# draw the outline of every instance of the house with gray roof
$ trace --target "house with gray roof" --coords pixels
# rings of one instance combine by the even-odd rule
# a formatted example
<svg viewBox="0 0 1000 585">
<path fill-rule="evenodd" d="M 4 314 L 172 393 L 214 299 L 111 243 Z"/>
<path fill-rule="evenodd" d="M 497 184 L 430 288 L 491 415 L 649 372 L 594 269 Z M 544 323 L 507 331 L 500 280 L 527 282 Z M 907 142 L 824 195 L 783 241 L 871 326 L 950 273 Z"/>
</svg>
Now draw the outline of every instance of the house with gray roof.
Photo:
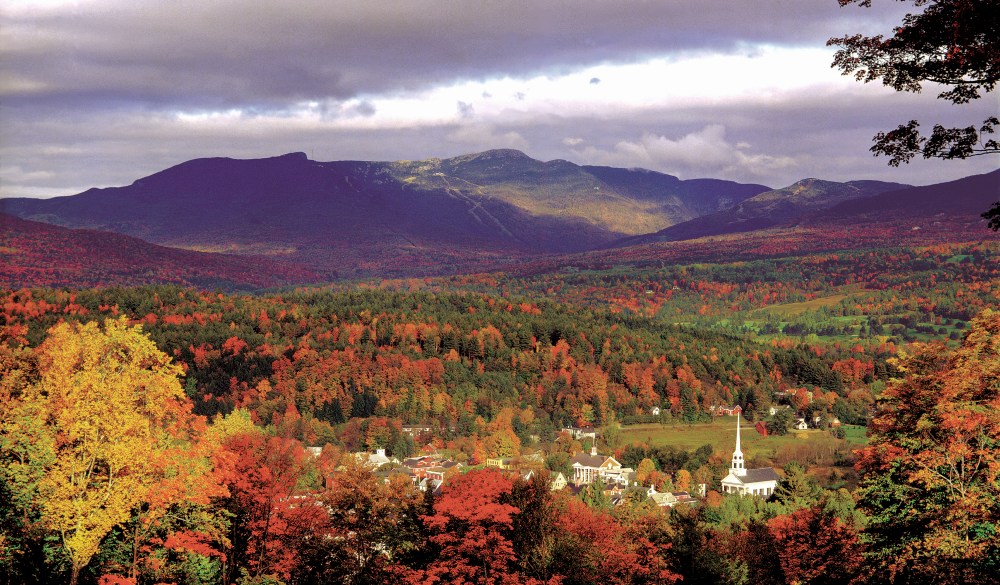
<svg viewBox="0 0 1000 585">
<path fill-rule="evenodd" d="M 767 498 L 773 494 L 780 478 L 773 468 L 746 469 L 742 450 L 741 452 L 739 416 L 737 422 L 736 448 L 733 454 L 729 474 L 721 481 L 723 493 L 757 496 Z"/>
<path fill-rule="evenodd" d="M 573 470 L 573 476 L 572 483 L 576 485 L 586 485 L 592 483 L 600 478 L 611 484 L 628 485 L 629 480 L 634 476 L 634 471 L 629 468 L 624 468 L 613 456 L 604 456 L 597 453 L 596 447 L 592 447 L 590 454 L 579 453 L 572 458 L 570 463 Z"/>
</svg>

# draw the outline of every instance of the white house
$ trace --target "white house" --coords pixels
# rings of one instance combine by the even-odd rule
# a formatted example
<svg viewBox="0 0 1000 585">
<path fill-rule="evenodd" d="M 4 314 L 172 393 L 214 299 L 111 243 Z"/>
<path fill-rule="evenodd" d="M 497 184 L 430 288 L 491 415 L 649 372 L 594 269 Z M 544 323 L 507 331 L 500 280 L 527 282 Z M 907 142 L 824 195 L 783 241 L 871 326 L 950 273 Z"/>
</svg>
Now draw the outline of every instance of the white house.
<svg viewBox="0 0 1000 585">
<path fill-rule="evenodd" d="M 613 457 L 599 455 L 594 446 L 589 455 L 581 453 L 574 456 L 571 461 L 573 476 L 572 483 L 579 486 L 592 483 L 599 478 L 603 479 L 606 483 L 618 484 L 627 486 L 631 476 L 635 472 L 630 468 L 623 468 L 619 462 Z"/>
<path fill-rule="evenodd" d="M 589 438 L 596 440 L 597 432 L 593 427 L 579 427 L 571 426 L 569 427 L 564 427 L 561 431 L 570 433 L 573 439 L 578 440 Z"/>
<path fill-rule="evenodd" d="M 671 508 L 678 504 L 684 503 L 684 504 L 697 502 L 696 498 L 691 497 L 689 493 L 684 491 L 674 492 L 666 492 L 662 493 L 656 491 L 655 487 L 650 486 L 646 492 L 649 498 L 658 506 Z"/>
<path fill-rule="evenodd" d="M 798 418 L 795 425 L 794 426 L 795 429 L 800 430 L 806 430 L 808 429 L 808 425 L 805 420 L 804 418 Z"/>
<path fill-rule="evenodd" d="M 550 475 L 549 483 L 551 491 L 557 491 L 566 488 L 568 484 L 563 472 L 556 472 Z M 529 470 L 521 475 L 522 479 L 529 480 L 535 475 L 535 471 Z"/>
<path fill-rule="evenodd" d="M 733 455 L 729 474 L 721 481 L 723 493 L 758 496 L 766 498 L 771 496 L 776 488 L 779 477 L 773 468 L 746 469 L 743 455 L 740 444 L 740 435 L 739 418 L 737 418 L 737 424 L 736 447 Z"/>
<path fill-rule="evenodd" d="M 390 458 L 386 456 L 385 449 L 377 449 L 374 454 L 362 452 L 353 454 L 358 461 L 372 468 L 377 468 L 387 463 L 399 463 L 399 460 L 394 457 Z"/>
</svg>

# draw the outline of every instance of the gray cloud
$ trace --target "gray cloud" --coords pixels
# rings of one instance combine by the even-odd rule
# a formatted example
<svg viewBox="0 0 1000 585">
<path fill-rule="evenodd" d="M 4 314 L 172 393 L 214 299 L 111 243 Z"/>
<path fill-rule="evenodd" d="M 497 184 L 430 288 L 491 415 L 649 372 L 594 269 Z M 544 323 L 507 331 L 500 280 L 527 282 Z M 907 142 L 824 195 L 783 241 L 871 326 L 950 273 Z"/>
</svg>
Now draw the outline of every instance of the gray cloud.
<svg viewBox="0 0 1000 585">
<path fill-rule="evenodd" d="M 888 93 L 882 98 L 815 95 L 792 104 L 759 103 L 722 111 L 709 106 L 653 109 L 637 114 L 588 117 L 526 115 L 503 122 L 478 122 L 475 118 L 437 125 L 407 128 L 345 129 L 305 126 L 258 127 L 248 119 L 236 136 L 229 125 L 178 125 L 172 117 L 140 111 L 87 114 L 50 110 L 45 122 L 17 118 L 4 127 L 0 189 L 4 196 L 46 196 L 74 194 L 88 188 L 121 185 L 192 158 L 218 156 L 241 158 L 265 157 L 302 150 L 315 160 L 389 160 L 455 156 L 489 148 L 512 147 L 541 160 L 566 159 L 581 164 L 606 164 L 629 167 L 642 166 L 684 178 L 715 177 L 780 187 L 809 176 L 831 180 L 877 179 L 915 184 L 935 183 L 995 169 L 996 162 L 983 157 L 966 161 L 916 161 L 895 169 L 868 152 L 874 132 L 904 121 L 899 114 L 956 125 L 989 112 L 988 104 L 979 104 L 979 110 L 943 109 L 929 96 L 904 96 Z"/>
<path fill-rule="evenodd" d="M 597 64 L 637 62 L 650 57 L 718 51 L 750 56 L 760 44 L 820 48 L 828 37 L 853 32 L 884 32 L 897 22 L 907 3 L 877 2 L 873 9 L 839 8 L 835 0 L 803 0 L 632 2 L 585 0 L 490 2 L 447 0 L 248 2 L 238 1 L 83 0 L 77 5 L 39 13 L 0 7 L 0 196 L 73 194 L 92 186 L 121 185 L 182 161 L 201 156 L 259 157 L 301 150 L 318 159 L 408 159 L 455 155 L 502 146 L 519 148 L 540 159 L 565 158 L 579 163 L 645 166 L 684 177 L 711 176 L 783 186 L 809 175 L 836 180 L 875 178 L 923 184 L 996 168 L 993 161 L 940 162 L 923 160 L 897 170 L 868 155 L 871 134 L 912 118 L 969 124 L 993 112 L 982 102 L 965 109 L 943 108 L 930 97 L 893 94 L 803 95 L 789 101 L 720 107 L 663 105 L 640 112 L 600 111 L 586 117 L 521 113 L 481 120 L 488 106 L 471 98 L 456 104 L 463 117 L 420 127 L 336 128 L 305 123 L 267 124 L 258 118 L 285 115 L 296 103 L 314 101 L 319 119 L 370 119 L 379 114 L 372 96 L 401 94 L 460 81 L 564 74 Z M 239 110 L 237 124 L 185 124 L 177 121 L 177 112 Z M 514 93 L 527 104 L 536 100 L 536 94 Z M 615 85 L 607 82 L 589 90 L 597 93 Z"/>
<path fill-rule="evenodd" d="M 5 100 L 101 106 L 110 102 L 214 107 L 277 104 L 294 99 L 346 98 L 362 94 L 431 86 L 452 79 L 557 71 L 602 61 L 626 61 L 671 51 L 712 49 L 737 50 L 746 43 L 819 44 L 830 36 L 857 29 L 858 14 L 877 22 L 887 9 L 838 8 L 835 1 L 770 0 L 754 2 L 723 0 L 618 3 L 609 1 L 469 2 L 464 0 L 340 1 L 271 2 L 131 0 L 127 2 L 93 0 L 71 10 L 34 14 L 7 11 L 0 31 Z"/>
</svg>

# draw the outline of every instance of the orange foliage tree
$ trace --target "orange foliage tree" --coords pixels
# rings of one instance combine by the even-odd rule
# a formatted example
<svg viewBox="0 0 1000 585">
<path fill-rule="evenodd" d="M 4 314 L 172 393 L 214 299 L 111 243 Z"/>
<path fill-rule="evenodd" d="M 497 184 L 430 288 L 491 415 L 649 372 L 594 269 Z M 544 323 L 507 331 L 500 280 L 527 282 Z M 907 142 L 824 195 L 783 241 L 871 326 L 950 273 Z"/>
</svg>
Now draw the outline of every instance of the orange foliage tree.
<svg viewBox="0 0 1000 585">
<path fill-rule="evenodd" d="M 1000 557 L 1000 407 L 1000 312 L 986 310 L 974 320 L 961 347 L 953 353 L 938 345 L 918 345 L 911 355 L 901 354 L 897 366 L 904 374 L 885 391 L 870 425 L 870 445 L 859 451 L 857 467 L 863 475 L 858 504 L 871 518 L 864 535 L 869 545 L 868 559 L 892 582 L 970 583 L 989 579 Z"/>
</svg>

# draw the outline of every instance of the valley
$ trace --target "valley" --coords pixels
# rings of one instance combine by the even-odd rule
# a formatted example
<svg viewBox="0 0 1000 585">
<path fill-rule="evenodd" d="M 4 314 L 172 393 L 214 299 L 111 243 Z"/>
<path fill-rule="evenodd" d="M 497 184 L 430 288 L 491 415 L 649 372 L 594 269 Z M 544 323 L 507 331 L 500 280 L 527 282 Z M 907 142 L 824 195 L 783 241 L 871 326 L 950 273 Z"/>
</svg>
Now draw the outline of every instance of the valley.
<svg viewBox="0 0 1000 585">
<path fill-rule="evenodd" d="M 622 551 L 624 567 L 645 550 L 663 571 L 706 554 L 746 564 L 745 549 L 729 544 L 755 530 L 775 535 L 781 522 L 814 522 L 842 531 L 836 546 L 857 544 L 868 519 L 862 490 L 870 489 L 886 403 L 922 380 L 970 367 L 962 379 L 993 376 L 1000 300 L 1000 240 L 979 215 L 996 195 L 1000 172 L 924 187 L 861 181 L 837 183 L 807 179 L 782 190 L 715 180 L 686 181 L 647 171 L 536 161 L 516 151 L 500 150 L 444 160 L 318 163 L 298 154 L 250 161 L 199 159 L 120 187 L 49 200 L 0 200 L 0 396 L 6 505 L 0 505 L 9 575 L 49 570 L 40 539 L 20 519 L 34 497 L 36 445 L 63 445 L 46 425 L 70 408 L 92 426 L 148 407 L 142 392 L 119 414 L 117 403 L 85 410 L 133 389 L 103 367 L 138 368 L 128 377 L 173 368 L 156 382 L 171 390 L 148 416 L 158 442 L 129 444 L 156 453 L 147 476 L 147 503 L 121 509 L 119 521 L 96 542 L 82 579 L 131 570 L 144 580 L 189 578 L 195 561 L 217 582 L 235 577 L 230 557 L 243 569 L 267 567 L 287 583 L 307 582 L 373 547 L 395 546 L 397 557 L 376 556 L 378 579 L 448 561 L 433 552 L 438 519 L 466 506 L 489 509 L 516 500 L 514 518 L 550 514 L 535 527 L 560 547 L 543 569 L 569 580 L 579 536 L 604 525 L 603 545 Z M 379 535 L 369 544 L 314 537 L 359 529 L 345 509 L 379 510 L 364 530 L 407 530 L 398 545 Z M 728 483 L 745 459 L 748 469 L 775 476 L 771 497 L 730 495 Z M 518 524 L 497 530 L 523 548 L 518 559 L 539 553 L 530 529 Z M 684 549 L 686 534 L 718 541 L 700 552 Z M 142 543 L 143 555 L 114 560 L 132 539 Z M 302 549 L 286 558 L 277 552 L 290 543 Z M 509 564 L 508 573 L 536 570 Z M 594 567 L 587 579 L 610 575 Z M 712 579 L 733 576 L 719 567 Z"/>
</svg>

